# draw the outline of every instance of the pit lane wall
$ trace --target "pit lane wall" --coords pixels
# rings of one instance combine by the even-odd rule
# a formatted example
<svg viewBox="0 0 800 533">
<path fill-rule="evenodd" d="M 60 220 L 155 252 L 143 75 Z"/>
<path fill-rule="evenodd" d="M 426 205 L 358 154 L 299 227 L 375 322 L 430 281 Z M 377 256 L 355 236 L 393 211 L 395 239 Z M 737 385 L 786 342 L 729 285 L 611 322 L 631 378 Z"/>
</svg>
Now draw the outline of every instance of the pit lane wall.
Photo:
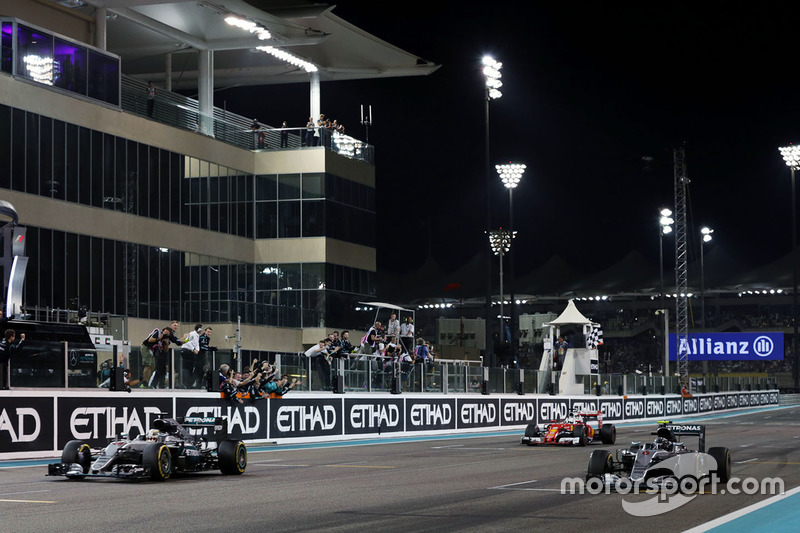
<svg viewBox="0 0 800 533">
<path fill-rule="evenodd" d="M 132 438 L 150 429 L 153 420 L 163 413 L 171 417 L 194 416 L 228 416 L 230 437 L 250 442 L 349 439 L 376 436 L 380 434 L 406 435 L 491 429 L 522 428 L 532 421 L 542 423 L 565 417 L 571 409 L 601 410 L 605 421 L 623 421 L 665 418 L 779 404 L 778 390 L 697 395 L 689 398 L 655 395 L 624 397 L 613 396 L 593 397 L 589 396 L 571 397 L 525 395 L 391 395 L 387 394 L 355 395 L 320 395 L 293 393 L 284 398 L 234 404 L 210 393 L 135 394 L 100 392 L 90 394 L 68 391 L 52 393 L 11 391 L 0 393 L 0 459 L 56 456 L 69 440 L 78 439 L 102 447 L 121 432 L 128 432 Z"/>
</svg>

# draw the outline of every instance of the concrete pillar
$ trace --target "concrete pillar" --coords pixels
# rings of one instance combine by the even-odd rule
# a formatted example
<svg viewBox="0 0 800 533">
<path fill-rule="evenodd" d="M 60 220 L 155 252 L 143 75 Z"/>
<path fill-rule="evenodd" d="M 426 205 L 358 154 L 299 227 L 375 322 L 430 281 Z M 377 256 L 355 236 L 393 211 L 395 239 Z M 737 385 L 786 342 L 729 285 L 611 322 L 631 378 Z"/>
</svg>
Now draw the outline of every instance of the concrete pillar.
<svg viewBox="0 0 800 533">
<path fill-rule="evenodd" d="M 105 50 L 107 49 L 107 8 L 103 7 L 98 7 L 95 12 L 95 46 L 100 49 Z"/>
<path fill-rule="evenodd" d="M 172 54 L 168 53 L 165 57 L 165 91 L 172 91 Z"/>
<path fill-rule="evenodd" d="M 213 51 L 209 50 L 198 50 L 199 58 L 198 97 L 200 114 L 199 121 L 199 131 L 204 134 L 209 136 L 213 136 L 213 105 L 214 83 L 213 77 L 214 73 L 214 64 Z"/>
<path fill-rule="evenodd" d="M 315 121 L 319 118 L 321 112 L 320 93 L 320 89 L 319 72 L 310 72 L 310 116 L 312 116 Z"/>
</svg>

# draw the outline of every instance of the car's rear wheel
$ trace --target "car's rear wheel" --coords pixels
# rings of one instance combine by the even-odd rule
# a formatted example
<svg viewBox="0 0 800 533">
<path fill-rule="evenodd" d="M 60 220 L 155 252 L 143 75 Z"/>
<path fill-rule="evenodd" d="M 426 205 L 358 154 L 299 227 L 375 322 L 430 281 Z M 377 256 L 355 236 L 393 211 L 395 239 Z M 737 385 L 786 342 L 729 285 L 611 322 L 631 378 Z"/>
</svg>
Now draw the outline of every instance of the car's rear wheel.
<svg viewBox="0 0 800 533">
<path fill-rule="evenodd" d="M 172 459 L 170 450 L 165 444 L 155 442 L 150 444 L 144 449 L 142 461 L 144 466 L 150 468 L 150 479 L 156 481 L 163 481 L 169 478 L 172 472 Z"/>
<path fill-rule="evenodd" d="M 84 474 L 89 472 L 91 464 L 91 450 L 88 444 L 79 440 L 70 440 L 64 447 L 61 460 L 62 463 L 71 464 L 76 463 L 80 464 Z M 68 474 L 65 476 L 70 479 L 83 479 L 84 475 Z"/>
<path fill-rule="evenodd" d="M 243 441 L 225 440 L 220 445 L 218 451 L 218 458 L 220 470 L 224 475 L 239 475 L 245 472 L 247 464 L 247 451 Z"/>
<path fill-rule="evenodd" d="M 708 454 L 716 461 L 717 465 L 716 469 L 712 470 L 709 474 L 716 475 L 720 482 L 727 483 L 731 476 L 731 457 L 730 450 L 725 447 L 713 447 L 708 450 Z"/>
<path fill-rule="evenodd" d="M 587 478 L 602 477 L 604 474 L 611 473 L 613 469 L 613 455 L 607 450 L 596 450 L 592 452 L 588 465 Z"/>
<path fill-rule="evenodd" d="M 605 424 L 600 427 L 599 433 L 601 440 L 603 444 L 614 444 L 616 440 L 616 427 L 612 424 Z"/>
</svg>

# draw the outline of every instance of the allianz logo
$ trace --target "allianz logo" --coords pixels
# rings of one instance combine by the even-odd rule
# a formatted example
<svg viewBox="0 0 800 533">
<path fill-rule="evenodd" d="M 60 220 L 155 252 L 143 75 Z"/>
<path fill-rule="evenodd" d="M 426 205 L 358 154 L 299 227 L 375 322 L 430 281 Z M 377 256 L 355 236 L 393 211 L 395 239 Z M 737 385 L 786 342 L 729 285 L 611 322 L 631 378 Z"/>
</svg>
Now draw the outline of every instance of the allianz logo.
<svg viewBox="0 0 800 533">
<path fill-rule="evenodd" d="M 772 354 L 774 348 L 774 344 L 771 338 L 762 335 L 754 339 L 752 343 L 745 341 L 715 341 L 709 337 L 697 336 L 689 339 L 683 338 L 680 339 L 679 353 L 685 353 L 689 355 L 747 355 L 754 354 L 760 357 L 766 357 Z"/>
</svg>

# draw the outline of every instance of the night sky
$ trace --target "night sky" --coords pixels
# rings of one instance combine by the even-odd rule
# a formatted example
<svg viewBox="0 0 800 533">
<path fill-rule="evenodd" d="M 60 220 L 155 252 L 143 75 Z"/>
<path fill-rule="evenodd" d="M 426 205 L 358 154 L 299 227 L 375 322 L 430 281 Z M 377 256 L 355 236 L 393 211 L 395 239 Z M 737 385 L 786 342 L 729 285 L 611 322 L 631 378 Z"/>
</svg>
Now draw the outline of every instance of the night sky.
<svg viewBox="0 0 800 533">
<path fill-rule="evenodd" d="M 716 229 L 714 245 L 751 265 L 763 265 L 791 251 L 790 175 L 778 152 L 778 146 L 800 141 L 800 125 L 796 93 L 798 76 L 793 70 L 799 36 L 796 10 L 716 2 L 668 3 L 624 7 L 606 2 L 546 3 L 408 2 L 340 3 L 334 13 L 386 41 L 443 67 L 428 77 L 322 83 L 322 112 L 346 125 L 348 134 L 364 139 L 364 129 L 359 123 L 359 105 L 373 105 L 374 123 L 368 138 L 376 147 L 379 270 L 400 275 L 422 265 L 429 253 L 444 270 L 454 270 L 489 245 L 485 236 L 486 199 L 484 97 L 480 58 L 488 53 L 503 63 L 503 98 L 491 102 L 491 163 L 522 162 L 529 167 L 514 195 L 516 270 L 520 275 L 539 266 L 556 253 L 587 274 L 608 267 L 635 249 L 654 265 L 658 262 L 657 208 L 673 205 L 673 148 L 685 143 L 689 186 L 691 256 L 699 255 L 696 235 L 704 224 Z M 219 90 L 216 104 L 277 126 L 285 118 L 291 126 L 304 126 L 308 105 L 307 88 L 296 86 Z M 508 194 L 493 170 L 494 228 L 508 224 Z M 249 109 L 234 109 L 240 96 L 253 96 Z M 671 238 L 664 253 L 673 254 Z"/>
</svg>

